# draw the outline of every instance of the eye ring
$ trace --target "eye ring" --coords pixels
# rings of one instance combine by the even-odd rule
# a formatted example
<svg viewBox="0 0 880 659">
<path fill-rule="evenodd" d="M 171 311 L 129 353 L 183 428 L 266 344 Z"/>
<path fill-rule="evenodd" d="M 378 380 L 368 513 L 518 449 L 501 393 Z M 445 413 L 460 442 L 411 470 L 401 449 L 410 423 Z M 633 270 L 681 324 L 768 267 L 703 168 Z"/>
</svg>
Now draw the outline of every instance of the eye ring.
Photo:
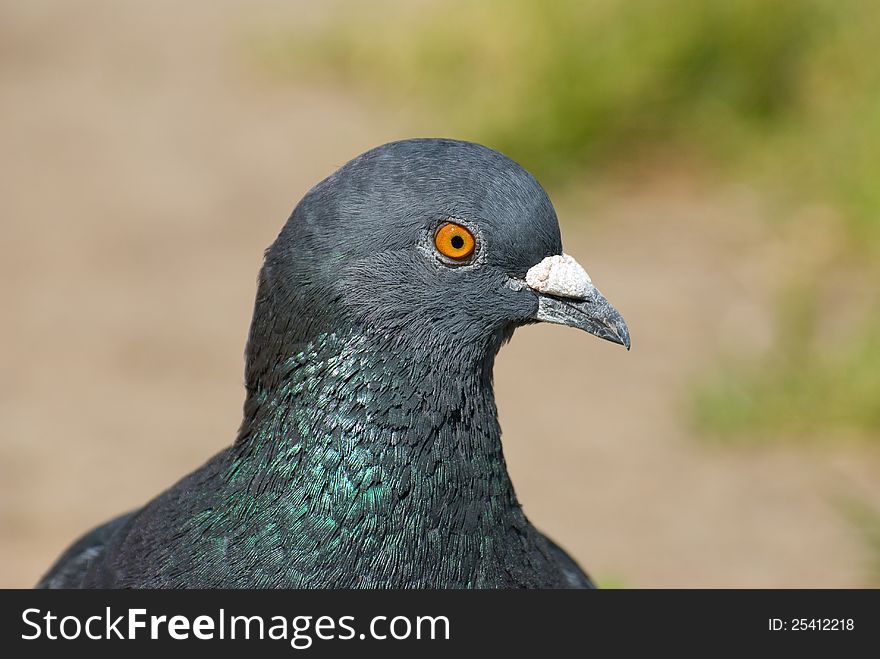
<svg viewBox="0 0 880 659">
<path fill-rule="evenodd" d="M 474 254 L 476 243 L 476 239 L 470 230 L 459 224 L 452 222 L 446 222 L 439 227 L 434 235 L 434 245 L 438 253 L 447 258 L 456 261 L 464 261 Z"/>
</svg>

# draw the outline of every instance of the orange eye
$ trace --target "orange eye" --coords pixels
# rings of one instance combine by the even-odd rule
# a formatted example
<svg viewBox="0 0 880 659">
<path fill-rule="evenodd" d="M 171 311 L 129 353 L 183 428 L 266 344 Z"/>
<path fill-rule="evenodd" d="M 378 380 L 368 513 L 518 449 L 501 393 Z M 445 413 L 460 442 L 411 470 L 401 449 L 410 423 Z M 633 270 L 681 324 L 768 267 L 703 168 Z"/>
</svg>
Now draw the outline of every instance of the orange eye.
<svg viewBox="0 0 880 659">
<path fill-rule="evenodd" d="M 434 239 L 435 247 L 440 254 L 454 260 L 462 260 L 467 258 L 473 254 L 475 247 L 475 239 L 472 233 L 466 228 L 458 224 L 450 222 L 440 226 L 435 235 Z"/>
</svg>

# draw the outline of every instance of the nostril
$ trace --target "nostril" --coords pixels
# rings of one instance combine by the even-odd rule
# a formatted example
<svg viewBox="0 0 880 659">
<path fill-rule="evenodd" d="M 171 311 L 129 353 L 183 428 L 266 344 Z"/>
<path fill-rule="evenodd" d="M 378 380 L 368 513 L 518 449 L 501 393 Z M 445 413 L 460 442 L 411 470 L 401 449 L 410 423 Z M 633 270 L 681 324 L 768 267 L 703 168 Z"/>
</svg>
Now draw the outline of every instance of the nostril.
<svg viewBox="0 0 880 659">
<path fill-rule="evenodd" d="M 587 273 L 574 258 L 565 254 L 561 254 L 545 258 L 540 262 L 529 269 L 526 275 L 526 281 L 529 286 L 538 291 L 547 295 L 576 299 L 585 299 L 592 287 L 591 279 Z"/>
</svg>

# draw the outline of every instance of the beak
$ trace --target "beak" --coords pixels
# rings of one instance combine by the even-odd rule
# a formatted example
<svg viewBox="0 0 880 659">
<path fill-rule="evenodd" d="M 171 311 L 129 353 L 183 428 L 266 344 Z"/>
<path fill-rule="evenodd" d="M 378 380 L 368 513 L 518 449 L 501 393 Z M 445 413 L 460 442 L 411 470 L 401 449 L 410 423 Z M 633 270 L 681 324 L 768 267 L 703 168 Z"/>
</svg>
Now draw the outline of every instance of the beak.
<svg viewBox="0 0 880 659">
<path fill-rule="evenodd" d="M 564 254 L 546 258 L 531 268 L 526 275 L 526 285 L 538 295 L 538 309 L 533 319 L 578 328 L 599 337 L 624 346 L 629 350 L 631 346 L 629 331 L 623 317 L 606 299 L 593 284 L 588 274 L 572 257 Z"/>
</svg>

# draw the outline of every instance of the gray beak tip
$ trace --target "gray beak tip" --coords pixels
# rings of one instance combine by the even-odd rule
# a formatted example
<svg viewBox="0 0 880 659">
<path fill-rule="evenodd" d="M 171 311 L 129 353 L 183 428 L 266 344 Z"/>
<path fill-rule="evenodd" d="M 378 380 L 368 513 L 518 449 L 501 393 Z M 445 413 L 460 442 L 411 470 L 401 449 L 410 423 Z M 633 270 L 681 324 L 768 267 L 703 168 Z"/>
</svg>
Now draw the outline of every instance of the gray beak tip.
<svg viewBox="0 0 880 659">
<path fill-rule="evenodd" d="M 614 343 L 624 346 L 628 352 L 631 348 L 631 339 L 627 325 L 620 314 L 609 305 L 612 313 L 600 319 L 599 324 L 599 329 L 592 332 L 598 336 Z"/>
<path fill-rule="evenodd" d="M 631 336 L 622 315 L 593 287 L 588 295 L 583 300 L 565 299 L 556 297 L 539 295 L 539 306 L 534 319 L 573 327 L 583 330 L 600 338 L 624 346 L 628 352 L 631 348 Z"/>
</svg>

